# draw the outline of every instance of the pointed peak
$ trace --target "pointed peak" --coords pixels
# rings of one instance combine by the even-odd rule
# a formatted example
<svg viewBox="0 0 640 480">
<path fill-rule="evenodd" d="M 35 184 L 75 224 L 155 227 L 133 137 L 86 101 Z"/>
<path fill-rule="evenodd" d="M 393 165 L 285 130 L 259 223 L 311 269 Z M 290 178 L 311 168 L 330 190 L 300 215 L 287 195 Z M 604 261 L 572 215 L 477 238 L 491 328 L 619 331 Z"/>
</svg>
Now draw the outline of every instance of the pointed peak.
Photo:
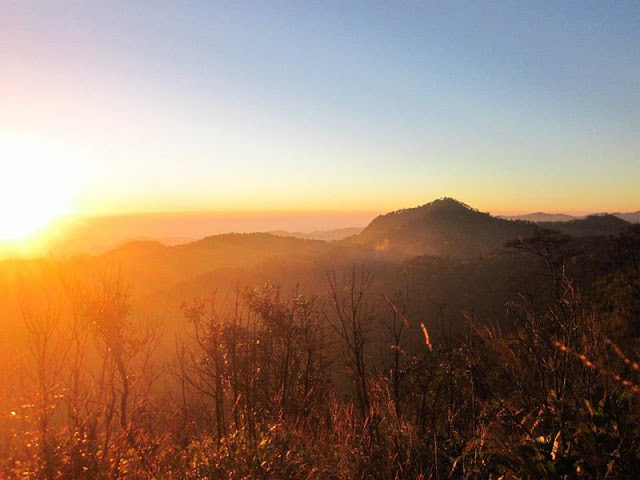
<svg viewBox="0 0 640 480">
<path fill-rule="evenodd" d="M 411 212 L 453 212 L 457 211 L 472 212 L 477 212 L 479 211 L 466 204 L 456 199 L 449 197 L 443 197 L 420 206 L 398 210 L 390 213 L 395 214 Z"/>
<path fill-rule="evenodd" d="M 432 209 L 460 209 L 472 211 L 478 211 L 465 203 L 453 198 L 449 197 L 442 197 L 431 202 L 423 206 L 428 207 Z"/>
</svg>

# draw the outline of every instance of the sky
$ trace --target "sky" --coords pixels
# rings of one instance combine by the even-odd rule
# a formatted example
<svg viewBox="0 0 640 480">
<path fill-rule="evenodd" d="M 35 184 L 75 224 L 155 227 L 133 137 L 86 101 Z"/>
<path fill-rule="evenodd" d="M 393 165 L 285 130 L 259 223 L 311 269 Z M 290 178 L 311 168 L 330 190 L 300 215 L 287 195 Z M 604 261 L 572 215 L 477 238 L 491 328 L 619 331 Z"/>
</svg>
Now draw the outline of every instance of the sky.
<svg viewBox="0 0 640 480">
<path fill-rule="evenodd" d="M 0 3 L 0 159 L 3 203 L 30 204 L 33 212 L 64 203 L 64 211 L 84 213 L 167 211 L 265 212 L 381 212 L 420 205 L 446 195 L 483 210 L 502 215 L 535 211 L 575 213 L 640 210 L 640 2 L 496 2 L 176 1 L 5 0 Z"/>
</svg>

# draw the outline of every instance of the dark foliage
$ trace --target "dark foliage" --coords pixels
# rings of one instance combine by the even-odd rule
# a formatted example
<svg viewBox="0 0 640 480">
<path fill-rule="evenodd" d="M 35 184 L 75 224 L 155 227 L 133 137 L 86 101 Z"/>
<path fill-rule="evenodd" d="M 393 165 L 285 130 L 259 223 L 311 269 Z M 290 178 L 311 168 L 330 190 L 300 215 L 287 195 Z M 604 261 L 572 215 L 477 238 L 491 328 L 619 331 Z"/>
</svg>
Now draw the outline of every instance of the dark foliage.
<svg viewBox="0 0 640 480">
<path fill-rule="evenodd" d="M 367 255 L 350 244 L 329 248 L 321 243 L 265 235 L 210 238 L 195 245 L 171 249 L 141 244 L 132 247 L 142 272 L 146 260 L 161 262 L 148 267 L 165 275 L 154 287 L 129 285 L 120 270 L 105 268 L 106 261 L 49 263 L 39 282 L 23 264 L 19 273 L 31 281 L 20 297 L 24 332 L 15 342 L 14 354 L 3 358 L 0 422 L 0 477 L 5 478 L 389 479 L 440 478 L 498 479 L 633 478 L 640 467 L 640 354 L 640 231 L 634 225 L 611 237 L 577 238 L 526 223 L 507 222 L 528 234 L 511 237 L 507 251 L 482 250 L 513 227 L 446 198 L 431 205 L 378 218 L 363 235 L 373 237 L 391 226 L 418 237 L 426 233 L 415 222 L 439 225 L 437 246 L 456 241 L 482 255 L 419 256 L 399 261 Z M 151 320 L 139 303 L 178 302 L 169 278 L 193 294 L 195 283 L 184 283 L 188 272 L 197 276 L 202 295 L 181 303 L 180 314 L 162 323 Z M 212 271 L 197 262 L 212 261 L 234 238 L 241 253 L 255 252 L 247 271 L 230 261 L 225 270 Z M 467 222 L 474 229 L 496 229 L 489 242 L 481 235 L 462 235 L 453 225 Z M 253 286 L 226 289 L 219 280 L 237 275 Z M 262 241 L 281 251 L 270 259 L 259 249 Z M 125 259 L 133 253 L 126 249 L 111 253 Z M 186 266 L 176 273 L 167 267 L 184 261 Z M 282 283 L 281 287 L 261 281 L 266 277 Z M 367 261 L 353 268 L 354 258 Z"/>
</svg>

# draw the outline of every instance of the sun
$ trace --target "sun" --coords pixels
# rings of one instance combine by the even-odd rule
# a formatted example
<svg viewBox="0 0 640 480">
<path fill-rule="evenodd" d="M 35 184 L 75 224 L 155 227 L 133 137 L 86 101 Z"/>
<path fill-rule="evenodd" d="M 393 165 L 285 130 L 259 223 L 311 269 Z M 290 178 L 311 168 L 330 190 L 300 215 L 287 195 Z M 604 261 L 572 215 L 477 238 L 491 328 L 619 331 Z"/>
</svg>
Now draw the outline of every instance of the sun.
<svg viewBox="0 0 640 480">
<path fill-rule="evenodd" d="M 58 150 L 34 139 L 11 136 L 0 136 L 0 241 L 20 242 L 32 238 L 52 221 L 61 216 L 70 213 L 71 203 L 77 187 L 77 172 Z"/>
</svg>

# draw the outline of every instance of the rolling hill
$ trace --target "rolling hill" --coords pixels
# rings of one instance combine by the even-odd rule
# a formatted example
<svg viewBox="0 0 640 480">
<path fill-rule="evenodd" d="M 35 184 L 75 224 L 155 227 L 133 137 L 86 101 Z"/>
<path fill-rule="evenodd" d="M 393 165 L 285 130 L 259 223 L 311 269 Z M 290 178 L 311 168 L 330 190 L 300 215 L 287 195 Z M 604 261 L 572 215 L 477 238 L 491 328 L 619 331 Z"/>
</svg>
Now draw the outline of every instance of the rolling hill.
<svg viewBox="0 0 640 480">
<path fill-rule="evenodd" d="M 519 220 L 528 221 L 536 223 L 541 222 L 564 222 L 574 220 L 580 218 L 574 216 L 563 214 L 551 214 L 543 212 L 536 212 L 534 213 L 511 216 L 501 216 L 499 217 L 508 220 Z"/>
<path fill-rule="evenodd" d="M 590 215 L 583 219 L 577 219 L 564 222 L 539 222 L 536 224 L 544 228 L 554 229 L 566 234 L 572 235 L 578 237 L 612 235 L 616 235 L 629 225 L 629 223 L 615 215 L 605 214 L 603 215 Z"/>
<path fill-rule="evenodd" d="M 530 222 L 504 220 L 476 210 L 465 204 L 451 198 L 442 198 L 419 207 L 401 210 L 377 217 L 358 235 L 344 241 L 354 244 L 367 246 L 378 251 L 393 252 L 408 256 L 419 255 L 452 256 L 465 256 L 499 248 L 506 242 L 519 236 L 533 233 L 536 227 Z"/>
<path fill-rule="evenodd" d="M 503 216 L 499 217 L 509 220 L 519 220 L 530 221 L 535 223 L 558 222 L 568 222 L 568 221 L 585 219 L 588 216 L 575 216 L 563 214 L 551 214 L 543 212 L 536 212 L 528 214 L 509 216 Z M 640 211 L 623 213 L 617 212 L 609 214 L 607 213 L 599 213 L 588 215 L 591 216 L 597 216 L 612 215 L 630 223 L 640 223 Z"/>
<path fill-rule="evenodd" d="M 304 239 L 315 240 L 320 240 L 329 242 L 342 240 L 350 236 L 356 235 L 362 232 L 363 228 L 357 227 L 349 227 L 347 228 L 343 228 L 331 230 L 318 230 L 307 233 L 303 232 L 291 232 L 283 230 L 278 230 L 267 232 L 273 235 L 282 236 L 287 236 Z"/>
<path fill-rule="evenodd" d="M 463 203 L 451 198 L 443 198 L 418 207 L 401 210 L 377 217 L 359 234 L 344 240 L 344 244 L 359 245 L 378 251 L 407 256 L 425 255 L 444 256 L 467 256 L 480 254 L 502 248 L 505 243 L 516 238 L 530 236 L 539 227 L 551 229 L 578 237 L 614 235 L 623 230 L 629 223 L 613 215 L 593 215 L 585 218 L 566 221 L 531 222 L 522 220 L 509 220 L 481 212 Z"/>
</svg>

